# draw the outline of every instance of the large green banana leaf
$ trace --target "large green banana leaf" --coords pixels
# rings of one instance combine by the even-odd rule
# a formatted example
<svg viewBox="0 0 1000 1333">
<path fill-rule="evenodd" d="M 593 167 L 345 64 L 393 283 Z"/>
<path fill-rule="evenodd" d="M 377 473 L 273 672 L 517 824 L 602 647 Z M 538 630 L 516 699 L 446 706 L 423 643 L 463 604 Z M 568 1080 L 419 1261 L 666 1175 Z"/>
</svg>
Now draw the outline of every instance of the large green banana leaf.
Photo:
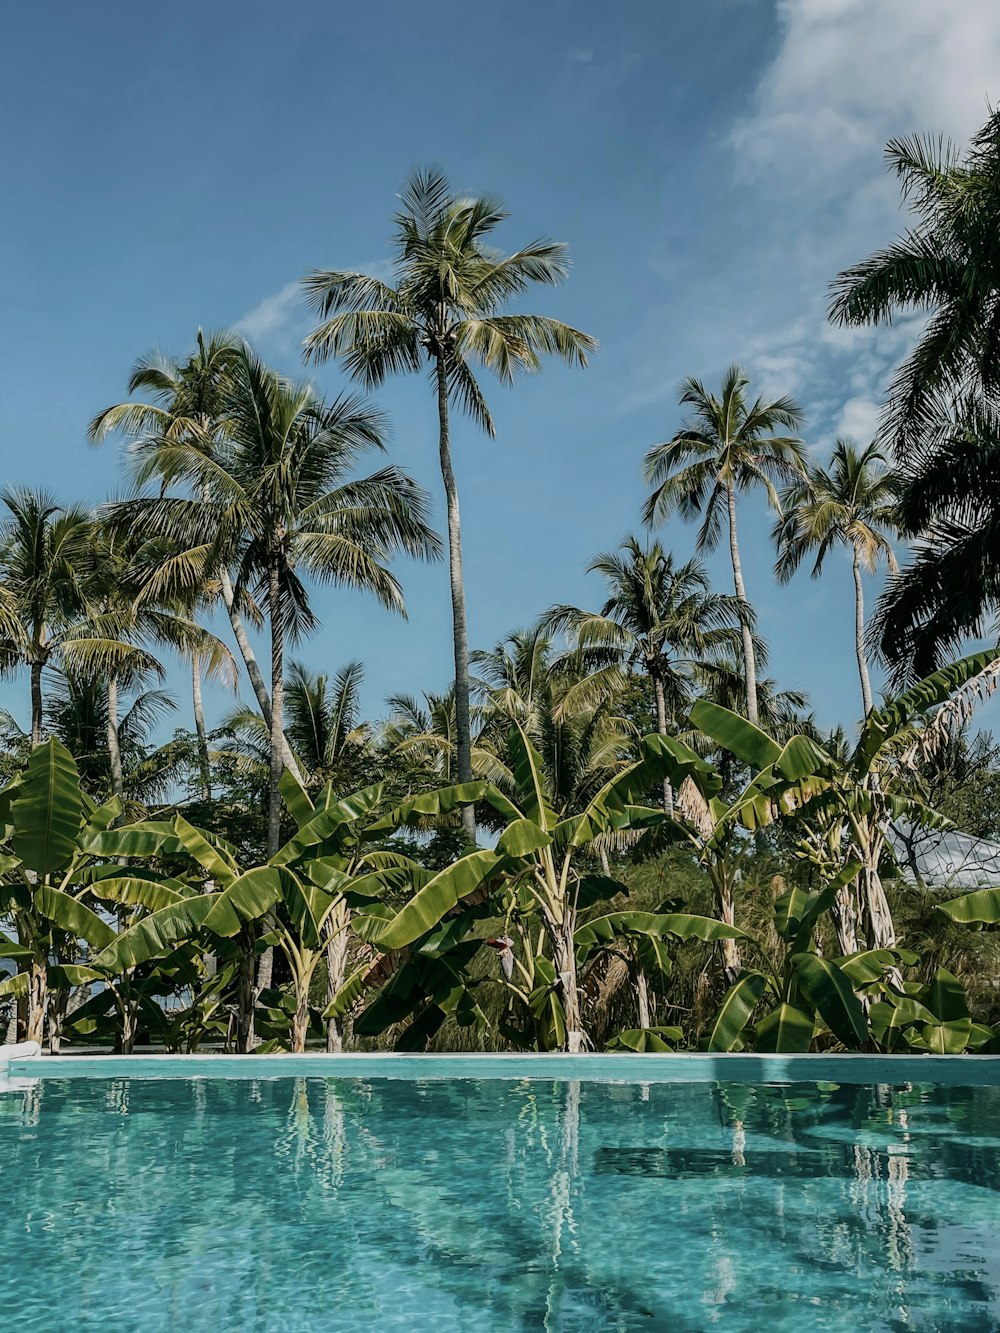
<svg viewBox="0 0 1000 1333">
<path fill-rule="evenodd" d="M 835 963 L 811 953 L 795 954 L 791 960 L 796 975 L 809 999 L 832 1032 L 849 1048 L 864 1045 L 868 1037 L 868 1027 L 864 1011 L 850 981 Z"/>
<path fill-rule="evenodd" d="M 895 736 L 914 719 L 947 700 L 953 693 L 996 661 L 1000 655 L 995 648 L 975 653 L 948 665 L 926 677 L 886 706 L 871 713 L 866 721 L 852 759 L 852 766 L 865 772 L 884 744 Z"/>
<path fill-rule="evenodd" d="M 118 873 L 111 876 L 102 876 L 91 882 L 90 888 L 93 895 L 101 900 L 123 905 L 142 907 L 152 913 L 192 895 L 198 891 L 183 881 L 170 878 L 131 874 L 120 867 L 113 867 Z"/>
<path fill-rule="evenodd" d="M 364 836 L 369 839 L 380 838 L 400 827 L 418 825 L 429 819 L 436 818 L 480 801 L 485 801 L 508 820 L 521 818 L 523 813 L 490 783 L 483 781 L 472 781 L 409 797 L 384 816 L 367 827 Z"/>
<path fill-rule="evenodd" d="M 180 944 L 194 937 L 202 928 L 219 895 L 209 894 L 187 898 L 147 915 L 119 935 L 91 961 L 94 967 L 113 975 L 117 975 L 161 956 Z"/>
<path fill-rule="evenodd" d="M 764 974 L 757 972 L 746 972 L 737 979 L 726 994 L 724 998 L 708 1035 L 707 1046 L 708 1051 L 726 1052 L 740 1049 L 744 1043 L 743 1036 L 754 1010 L 767 988 L 768 980 Z"/>
<path fill-rule="evenodd" d="M 315 811 L 315 807 L 311 798 L 303 786 L 288 768 L 283 770 L 279 782 L 279 791 L 286 807 L 293 818 L 299 829 L 311 818 Z"/>
<path fill-rule="evenodd" d="M 982 888 L 937 905 L 938 910 L 960 924 L 973 925 L 1000 925 L 1000 888 Z"/>
<path fill-rule="evenodd" d="M 299 827 L 297 832 L 271 859 L 272 866 L 289 865 L 301 858 L 312 849 L 332 839 L 336 833 L 346 825 L 350 825 L 369 814 L 381 804 L 384 798 L 384 784 L 378 783 L 359 791 L 318 811 Z"/>
<path fill-rule="evenodd" d="M 522 727 L 516 723 L 510 728 L 508 743 L 518 798 L 525 817 L 545 833 L 549 833 L 557 824 L 557 816 L 552 806 L 541 757 L 532 745 Z"/>
<path fill-rule="evenodd" d="M 433 876 L 387 924 L 379 933 L 376 940 L 378 947 L 384 951 L 402 948 L 414 942 L 435 926 L 465 897 L 472 893 L 493 876 L 504 862 L 504 856 L 490 849 L 484 849 L 468 854 Z"/>
<path fill-rule="evenodd" d="M 180 815 L 176 815 L 172 823 L 172 828 L 183 848 L 222 889 L 226 887 L 239 875 L 239 869 L 234 859 L 225 849 L 219 840 L 210 841 L 204 833 L 190 824 Z"/>
<path fill-rule="evenodd" d="M 513 858 L 523 858 L 552 844 L 552 836 L 532 819 L 524 818 L 512 821 L 497 841 L 499 850 Z"/>
<path fill-rule="evenodd" d="M 814 1016 L 802 1008 L 784 1001 L 756 1024 L 754 1044 L 756 1050 L 766 1052 L 806 1052 L 810 1049 L 815 1027 Z"/>
<path fill-rule="evenodd" d="M 94 912 L 75 897 L 49 885 L 40 884 L 33 891 L 33 900 L 37 911 L 46 919 L 62 930 L 88 942 L 98 949 L 103 948 L 115 938 L 114 930 Z"/>
<path fill-rule="evenodd" d="M 723 939 L 745 938 L 744 932 L 737 928 L 707 917 L 681 913 L 667 913 L 661 914 L 638 911 L 621 911 L 607 914 L 593 919 L 577 927 L 574 938 L 579 964 L 583 963 L 595 949 L 609 945 L 621 937 L 648 937 L 654 939 L 671 938 L 680 941 L 694 938 L 707 942 L 713 942 Z"/>
<path fill-rule="evenodd" d="M 32 750 L 10 806 L 11 819 L 14 827 L 12 849 L 26 868 L 40 876 L 47 876 L 69 865 L 78 849 L 78 841 L 83 825 L 84 808 L 77 767 L 70 753 L 53 737 Z"/>
<path fill-rule="evenodd" d="M 775 763 L 781 753 L 780 745 L 760 729 L 732 711 L 705 699 L 697 699 L 691 707 L 690 716 L 692 725 L 730 752 L 743 763 L 756 770 L 762 770 Z"/>
<path fill-rule="evenodd" d="M 630 1051 L 638 1053 L 650 1052 L 665 1053 L 672 1051 L 678 1042 L 683 1041 L 683 1032 L 679 1027 L 667 1026 L 657 1026 L 648 1028 L 625 1029 L 619 1032 L 609 1041 L 606 1047 L 607 1051 Z"/>
<path fill-rule="evenodd" d="M 262 919 L 283 897 L 286 872 L 278 867 L 266 865 L 254 868 L 232 879 L 222 892 L 211 896 L 214 907 L 204 920 L 205 927 L 219 936 L 234 937 L 247 924 Z"/>
<path fill-rule="evenodd" d="M 169 823 L 162 821 L 141 821 L 121 827 L 91 833 L 86 829 L 81 838 L 81 849 L 91 855 L 107 857 L 145 857 L 162 856 L 167 857 L 184 855 L 185 848 Z"/>
</svg>

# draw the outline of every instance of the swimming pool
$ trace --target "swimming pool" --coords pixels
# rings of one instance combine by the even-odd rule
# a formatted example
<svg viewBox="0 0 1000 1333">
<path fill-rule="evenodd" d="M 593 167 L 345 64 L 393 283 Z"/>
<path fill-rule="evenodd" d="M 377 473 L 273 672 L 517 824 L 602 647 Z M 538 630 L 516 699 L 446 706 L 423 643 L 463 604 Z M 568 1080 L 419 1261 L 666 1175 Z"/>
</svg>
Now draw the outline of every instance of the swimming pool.
<svg viewBox="0 0 1000 1333">
<path fill-rule="evenodd" d="M 984 1329 L 1000 1323 L 1000 1062 L 965 1057 L 950 1062 L 771 1057 L 556 1057 L 491 1058 L 483 1078 L 480 1057 L 353 1058 L 58 1059 L 12 1063 L 10 1089 L 0 1095 L 0 1312 L 19 1330 L 274 1330 L 505 1330 Z"/>
</svg>

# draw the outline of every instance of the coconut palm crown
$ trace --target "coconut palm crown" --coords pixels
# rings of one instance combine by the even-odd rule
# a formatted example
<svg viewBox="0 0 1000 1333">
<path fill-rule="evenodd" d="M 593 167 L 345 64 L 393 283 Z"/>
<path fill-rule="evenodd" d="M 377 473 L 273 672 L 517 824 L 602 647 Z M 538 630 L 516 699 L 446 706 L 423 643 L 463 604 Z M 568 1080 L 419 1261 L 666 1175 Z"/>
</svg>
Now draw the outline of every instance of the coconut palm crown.
<svg viewBox="0 0 1000 1333">
<path fill-rule="evenodd" d="M 873 573 L 882 560 L 895 572 L 896 558 L 888 536 L 896 527 L 898 481 L 875 442 L 860 450 L 847 440 L 837 440 L 828 468 L 811 467 L 806 477 L 793 483 L 781 496 L 782 512 L 775 525 L 773 535 L 778 551 L 776 574 L 781 582 L 787 582 L 806 556 L 813 556 L 812 577 L 818 577 L 832 548 L 845 547 L 851 551 L 855 590 L 855 644 L 865 717 L 872 711 L 872 692 L 865 650 L 865 621 L 862 571 Z"/>
</svg>

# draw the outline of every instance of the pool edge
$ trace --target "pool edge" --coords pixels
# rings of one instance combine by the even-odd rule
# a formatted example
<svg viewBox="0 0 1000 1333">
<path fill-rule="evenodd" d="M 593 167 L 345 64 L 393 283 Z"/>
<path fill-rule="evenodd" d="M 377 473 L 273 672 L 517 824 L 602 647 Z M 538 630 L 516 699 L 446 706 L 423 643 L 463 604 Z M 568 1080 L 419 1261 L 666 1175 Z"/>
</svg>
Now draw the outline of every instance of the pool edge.
<svg viewBox="0 0 1000 1333">
<path fill-rule="evenodd" d="M 0 1058 L 10 1079 L 81 1078 L 190 1078 L 263 1079 L 296 1077 L 431 1080 L 459 1078 L 515 1080 L 530 1079 L 633 1083 L 714 1082 L 766 1083 L 822 1082 L 855 1083 L 933 1083 L 957 1086 L 1000 1086 L 1000 1056 L 940 1055 L 703 1053 L 647 1054 L 460 1053 L 456 1054 L 427 1054 L 350 1052 L 265 1055 L 71 1055 Z"/>
</svg>

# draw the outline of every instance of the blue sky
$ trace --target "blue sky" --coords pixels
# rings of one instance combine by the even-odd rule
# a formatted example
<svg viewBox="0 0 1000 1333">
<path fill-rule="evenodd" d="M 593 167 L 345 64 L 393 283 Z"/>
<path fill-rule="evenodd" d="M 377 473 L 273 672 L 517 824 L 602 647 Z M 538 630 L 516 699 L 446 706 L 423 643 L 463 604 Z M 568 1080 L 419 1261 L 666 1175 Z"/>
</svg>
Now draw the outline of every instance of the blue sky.
<svg viewBox="0 0 1000 1333">
<path fill-rule="evenodd" d="M 499 240 L 512 248 L 543 233 L 570 243 L 575 269 L 563 288 L 539 290 L 531 305 L 596 334 L 602 347 L 587 372 L 553 365 L 511 390 L 487 385 L 499 432 L 493 443 L 460 421 L 454 438 L 465 531 L 471 643 L 486 647 L 557 600 L 596 604 L 601 587 L 582 573 L 589 558 L 639 528 L 644 450 L 677 428 L 676 383 L 688 373 L 716 383 L 728 362 L 742 360 L 759 388 L 796 395 L 808 412 L 807 443 L 821 456 L 839 433 L 869 438 L 886 378 L 914 333 L 905 322 L 879 334 L 832 330 L 823 319 L 827 280 L 892 236 L 902 220 L 880 157 L 887 136 L 921 129 L 966 138 L 1000 94 L 1000 8 L 991 0 L 878 0 L 705 0 L 698 4 L 543 0 L 492 7 L 431 0 L 421 7 L 390 0 L 350 7 L 313 1 L 79 5 L 60 0 L 7 12 L 0 84 L 6 205 L 0 236 L 3 483 L 45 486 L 67 500 L 100 501 L 123 485 L 119 447 L 88 448 L 85 425 L 97 410 L 122 397 L 133 360 L 153 347 L 184 354 L 199 327 L 238 326 L 267 360 L 303 376 L 298 344 L 310 325 L 294 284 L 310 267 L 371 267 L 384 263 L 394 196 L 412 166 L 438 163 L 460 188 L 499 193 L 513 214 Z M 775 585 L 764 502 L 751 496 L 740 511 L 748 590 L 771 645 L 771 674 L 810 694 L 821 724 L 850 723 L 858 713 L 849 565 L 833 560 L 822 581 Z M 323 629 L 297 651 L 311 665 L 332 669 L 354 656 L 367 663 L 366 708 L 376 715 L 390 692 L 444 688 L 449 674 L 449 599 L 443 566 L 401 566 L 411 620 L 398 621 L 352 593 L 317 591 Z M 392 419 L 391 455 L 430 489 L 441 521 L 433 414 L 425 380 L 416 376 L 377 395 Z M 682 556 L 691 552 L 694 531 L 677 519 L 660 536 Z M 26 681 L 3 685 L 3 702 L 26 718 Z M 334 365 L 308 372 L 330 394 L 345 384 Z M 721 587 L 731 578 L 721 553 L 710 562 Z M 228 700 L 211 695 L 216 717 Z"/>
</svg>

